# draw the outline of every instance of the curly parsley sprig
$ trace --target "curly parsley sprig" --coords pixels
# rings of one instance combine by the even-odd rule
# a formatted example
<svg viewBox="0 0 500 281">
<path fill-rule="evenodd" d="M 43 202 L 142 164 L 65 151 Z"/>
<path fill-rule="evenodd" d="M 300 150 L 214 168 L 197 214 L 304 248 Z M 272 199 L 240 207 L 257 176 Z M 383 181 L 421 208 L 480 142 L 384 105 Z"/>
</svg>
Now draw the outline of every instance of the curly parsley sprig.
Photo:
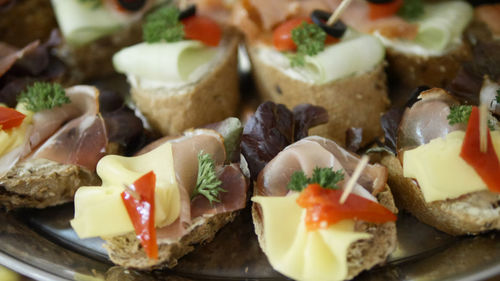
<svg viewBox="0 0 500 281">
<path fill-rule="evenodd" d="M 292 30 L 291 35 L 292 35 L 292 39 L 297 46 L 297 53 L 289 55 L 291 62 L 291 67 L 301 66 L 305 66 L 305 55 L 313 56 L 324 50 L 326 34 L 318 25 L 304 22 L 302 24 Z"/>
<path fill-rule="evenodd" d="M 195 198 L 198 195 L 204 195 L 209 201 L 211 205 L 214 202 L 220 202 L 218 197 L 220 192 L 228 192 L 221 187 L 222 183 L 217 177 L 215 170 L 215 163 L 210 154 L 204 153 L 202 150 L 198 155 L 198 173 L 196 187 L 191 195 L 191 199 Z"/>
<path fill-rule="evenodd" d="M 403 4 L 399 10 L 398 11 L 398 15 L 408 20 L 412 20 L 416 19 L 421 16 L 424 12 L 424 5 L 422 1 L 423 0 L 403 0 Z"/>
<path fill-rule="evenodd" d="M 35 82 L 32 86 L 28 86 L 27 89 L 20 94 L 16 100 L 20 103 L 24 103 L 26 108 L 31 111 L 36 112 L 62 106 L 64 104 L 70 103 L 70 99 L 66 95 L 65 91 L 61 85 L 57 83 Z"/>
<path fill-rule="evenodd" d="M 461 124 L 462 123 L 467 124 L 471 113 L 472 111 L 472 106 L 470 105 L 460 105 L 456 106 L 451 106 L 449 115 L 447 117 L 448 122 L 449 120 L 449 125 Z M 491 131 L 495 130 L 495 123 L 492 119 L 488 119 L 488 126 Z"/>
<path fill-rule="evenodd" d="M 182 24 L 180 23 L 179 18 L 180 13 L 179 9 L 173 6 L 167 6 L 160 8 L 155 11 L 147 16 L 144 24 L 143 25 L 143 38 L 145 42 L 149 43 L 162 42 L 160 41 L 171 42 L 176 42 L 182 40 L 184 37 L 184 29 Z"/>
<path fill-rule="evenodd" d="M 303 171 L 298 171 L 293 173 L 289 182 L 287 188 L 294 191 L 301 191 L 306 188 L 308 184 L 314 183 L 318 184 L 324 188 L 333 189 L 337 189 L 341 188 L 336 184 L 344 179 L 344 172 L 341 170 L 333 171 L 333 168 L 322 168 L 316 167 L 313 171 L 312 177 L 308 178 Z"/>
</svg>

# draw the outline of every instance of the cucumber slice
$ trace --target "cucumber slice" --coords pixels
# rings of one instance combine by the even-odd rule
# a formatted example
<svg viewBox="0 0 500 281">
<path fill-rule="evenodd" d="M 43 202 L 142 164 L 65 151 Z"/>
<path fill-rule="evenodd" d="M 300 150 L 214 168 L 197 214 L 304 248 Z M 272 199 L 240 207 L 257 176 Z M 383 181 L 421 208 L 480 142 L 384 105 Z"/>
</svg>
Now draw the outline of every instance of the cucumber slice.
<svg viewBox="0 0 500 281">
<path fill-rule="evenodd" d="M 468 3 L 461 1 L 449 1 L 451 2 L 446 2 L 430 4 L 425 5 L 424 10 L 424 15 L 417 21 L 419 24 L 419 31 L 415 40 L 416 43 L 427 49 L 437 51 L 441 51 L 445 49 L 456 40 L 459 40 L 463 31 L 472 19 L 473 15 L 473 9 Z"/>
<path fill-rule="evenodd" d="M 69 44 L 78 46 L 86 44 L 106 35 L 110 34 L 124 26 L 128 23 L 127 19 L 119 16 L 107 10 L 101 5 L 97 7 L 90 5 L 86 2 L 75 0 L 51 0 L 59 26 L 65 39 Z"/>
<path fill-rule="evenodd" d="M 114 55 L 113 62 L 115 68 L 118 72 L 139 77 L 143 79 L 166 82 L 185 82 L 189 80 L 199 67 L 208 63 L 214 58 L 216 52 L 216 48 L 207 47 L 198 41 L 185 40 L 172 43 L 156 43 L 152 44 L 142 43 L 123 49 Z"/>
<path fill-rule="evenodd" d="M 306 64 L 305 68 L 309 71 L 315 74 L 317 78 L 316 83 L 320 84 L 329 82 L 353 75 L 359 75 L 367 72 L 371 70 L 385 58 L 385 49 L 380 41 L 376 37 L 368 35 L 362 35 L 346 38 L 339 43 L 330 46 L 316 56 L 310 57 L 306 57 Z"/>
</svg>

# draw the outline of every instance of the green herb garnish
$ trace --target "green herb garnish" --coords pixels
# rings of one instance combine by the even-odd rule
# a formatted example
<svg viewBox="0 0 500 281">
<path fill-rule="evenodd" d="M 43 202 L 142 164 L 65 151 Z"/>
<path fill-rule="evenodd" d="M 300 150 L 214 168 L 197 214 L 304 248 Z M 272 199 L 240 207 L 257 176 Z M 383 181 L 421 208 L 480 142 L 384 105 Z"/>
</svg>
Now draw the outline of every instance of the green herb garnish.
<svg viewBox="0 0 500 281">
<path fill-rule="evenodd" d="M 143 26 L 143 38 L 145 42 L 149 43 L 153 43 L 162 41 L 169 42 L 174 42 L 182 40 L 184 36 L 184 32 L 183 25 L 179 22 L 179 18 L 180 12 L 178 8 L 171 6 L 166 6 L 158 9 L 146 17 L 146 21 Z"/>
<path fill-rule="evenodd" d="M 61 85 L 57 83 L 35 82 L 32 86 L 28 86 L 27 89 L 20 94 L 17 99 L 18 103 L 24 103 L 27 109 L 31 111 L 36 112 L 62 106 L 64 104 L 70 103 L 70 99 L 66 95 L 65 91 Z"/>
<path fill-rule="evenodd" d="M 472 110 L 472 106 L 470 105 L 460 105 L 456 106 L 451 106 L 449 115 L 447 117 L 448 120 L 450 125 L 453 125 L 462 123 L 467 124 Z M 495 123 L 492 119 L 488 119 L 488 126 L 491 131 L 495 130 Z"/>
<path fill-rule="evenodd" d="M 497 89 L 496 102 L 499 103 L 500 103 L 500 89 Z"/>
<path fill-rule="evenodd" d="M 408 20 L 412 20 L 416 19 L 421 16 L 424 12 L 424 5 L 422 1 L 420 0 L 403 0 L 403 4 L 399 10 L 398 11 L 398 15 Z"/>
<path fill-rule="evenodd" d="M 218 198 L 220 192 L 227 192 L 221 187 L 222 183 L 217 177 L 215 170 L 215 162 L 209 154 L 200 151 L 198 155 L 198 173 L 196 187 L 191 195 L 191 199 L 195 198 L 196 196 L 201 194 L 207 198 L 211 204 L 214 202 L 221 202 Z"/>
<path fill-rule="evenodd" d="M 315 24 L 311 24 L 304 21 L 301 25 L 293 29 L 291 33 L 292 39 L 297 46 L 297 53 L 290 55 L 291 65 L 292 67 L 301 66 L 305 66 L 305 55 L 313 56 L 324 50 L 326 34 L 320 27 Z"/>
<path fill-rule="evenodd" d="M 334 189 L 338 189 L 340 187 L 336 184 L 340 181 L 344 179 L 344 174 L 342 170 L 333 171 L 333 169 L 329 168 L 321 168 L 317 167 L 313 169 L 313 174 L 311 178 L 307 178 L 303 171 L 298 171 L 293 173 L 289 182 L 287 188 L 294 191 L 301 191 L 306 188 L 308 184 L 314 183 L 318 184 L 324 188 Z"/>
<path fill-rule="evenodd" d="M 102 5 L 102 0 L 77 0 L 80 2 L 85 5 L 87 5 L 92 9 L 96 9 Z"/>
</svg>

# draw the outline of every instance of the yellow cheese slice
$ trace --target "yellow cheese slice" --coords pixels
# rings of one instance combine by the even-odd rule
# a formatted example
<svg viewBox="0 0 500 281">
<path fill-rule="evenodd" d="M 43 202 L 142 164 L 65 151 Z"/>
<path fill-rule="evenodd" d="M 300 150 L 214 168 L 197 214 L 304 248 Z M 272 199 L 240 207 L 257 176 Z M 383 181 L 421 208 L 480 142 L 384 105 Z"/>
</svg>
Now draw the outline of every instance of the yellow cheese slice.
<svg viewBox="0 0 500 281">
<path fill-rule="evenodd" d="M 134 230 L 133 226 L 121 198 L 121 193 L 124 189 L 124 185 L 129 185 L 143 175 L 150 171 L 154 171 L 156 178 L 155 201 L 155 226 L 160 227 L 170 224 L 178 218 L 180 211 L 180 195 L 175 176 L 171 143 L 166 143 L 143 155 L 132 157 L 126 157 L 114 155 L 109 155 L 102 158 L 97 165 L 97 172 L 103 181 L 102 186 L 89 186 L 79 188 L 75 195 L 75 216 L 70 224 L 81 239 L 96 236 L 107 237 L 123 234 Z"/>
<path fill-rule="evenodd" d="M 426 144 L 405 152 L 403 164 L 404 174 L 405 177 L 413 178 L 417 180 L 426 202 L 456 198 L 467 193 L 489 189 L 472 167 L 469 165 L 459 156 L 465 134 L 463 131 L 455 131 L 450 133 L 444 138 L 437 138 Z M 494 130 L 491 134 L 495 150 L 498 154 L 500 150 L 500 133 Z"/>
<path fill-rule="evenodd" d="M 347 262 L 347 251 L 351 244 L 358 240 L 371 238 L 371 234 L 354 232 L 354 220 L 344 220 L 327 228 L 314 231 L 307 231 L 305 224 L 305 209 L 300 207 L 296 202 L 298 194 L 294 194 L 286 197 L 270 197 L 254 196 L 251 201 L 259 203 L 262 209 L 265 245 L 264 251 L 274 269 L 287 276 L 299 280 L 345 280 L 348 271 Z"/>
<path fill-rule="evenodd" d="M 26 135 L 29 128 L 31 124 L 33 113 L 23 107 L 20 103 L 16 108 L 16 110 L 26 115 L 26 116 L 20 126 L 6 130 L 2 130 L 0 125 L 0 157 L 6 154 L 11 151 L 15 148 L 26 143 Z"/>
</svg>

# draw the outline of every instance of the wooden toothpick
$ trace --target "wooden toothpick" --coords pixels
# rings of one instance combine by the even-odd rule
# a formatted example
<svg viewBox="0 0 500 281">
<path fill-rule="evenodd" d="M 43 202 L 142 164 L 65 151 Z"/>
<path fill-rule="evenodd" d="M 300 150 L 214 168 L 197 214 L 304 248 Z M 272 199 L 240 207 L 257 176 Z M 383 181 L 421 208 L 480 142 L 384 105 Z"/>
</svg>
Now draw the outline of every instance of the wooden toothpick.
<svg viewBox="0 0 500 281">
<path fill-rule="evenodd" d="M 488 126 L 487 128 L 488 122 L 487 106 L 485 103 L 481 103 L 479 107 L 479 112 L 480 116 L 479 120 L 480 124 L 479 123 L 480 143 L 480 152 L 482 153 L 486 153 L 487 151 L 487 134 Z"/>
<path fill-rule="evenodd" d="M 341 205 L 345 202 L 348 196 L 352 191 L 363 170 L 366 166 L 368 164 L 369 158 L 367 155 L 364 155 L 356 167 L 351 177 L 345 186 L 345 188 L 339 201 Z"/>
<path fill-rule="evenodd" d="M 331 26 L 337 21 L 340 16 L 352 1 L 353 0 L 343 0 L 339 6 L 337 7 L 332 15 L 328 20 L 326 24 L 330 26 Z"/>
</svg>

